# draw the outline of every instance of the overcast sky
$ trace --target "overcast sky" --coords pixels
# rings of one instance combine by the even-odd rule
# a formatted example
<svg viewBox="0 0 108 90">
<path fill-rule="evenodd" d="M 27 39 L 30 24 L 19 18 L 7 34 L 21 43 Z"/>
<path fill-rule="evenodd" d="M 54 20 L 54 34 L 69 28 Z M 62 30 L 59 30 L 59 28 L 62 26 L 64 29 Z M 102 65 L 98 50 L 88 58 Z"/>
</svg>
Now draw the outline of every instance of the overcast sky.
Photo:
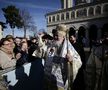
<svg viewBox="0 0 108 90">
<path fill-rule="evenodd" d="M 38 30 L 41 29 L 46 29 L 46 23 L 45 14 L 48 12 L 54 11 L 58 9 L 60 9 L 61 5 L 60 7 L 60 0 L 0 0 L 0 21 L 6 22 L 5 21 L 5 17 L 4 19 L 3 13 L 1 9 L 1 8 L 6 7 L 9 5 L 14 5 L 18 8 L 23 9 L 21 10 L 25 9 L 29 12 L 33 19 L 36 25 Z M 4 35 L 9 34 L 11 34 L 11 32 L 10 28 L 8 28 L 4 30 Z M 21 35 L 20 36 L 24 35 L 21 33 L 23 32 L 21 32 L 17 30 L 15 32 L 15 36 Z"/>
</svg>

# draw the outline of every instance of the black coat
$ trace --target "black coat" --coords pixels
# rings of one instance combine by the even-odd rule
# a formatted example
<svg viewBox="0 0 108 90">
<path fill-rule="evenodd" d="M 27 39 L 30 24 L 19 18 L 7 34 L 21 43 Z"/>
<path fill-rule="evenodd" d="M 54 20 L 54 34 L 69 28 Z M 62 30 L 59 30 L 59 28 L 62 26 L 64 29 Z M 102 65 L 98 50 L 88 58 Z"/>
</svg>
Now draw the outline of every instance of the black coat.
<svg viewBox="0 0 108 90">
<path fill-rule="evenodd" d="M 85 62 L 85 54 L 83 46 L 79 43 L 78 42 L 74 42 L 76 43 L 72 44 L 76 51 L 77 51 L 81 58 L 82 64 L 81 68 L 79 70 L 75 80 L 73 83 L 73 90 L 85 90 L 84 78 L 84 74 Z"/>
</svg>

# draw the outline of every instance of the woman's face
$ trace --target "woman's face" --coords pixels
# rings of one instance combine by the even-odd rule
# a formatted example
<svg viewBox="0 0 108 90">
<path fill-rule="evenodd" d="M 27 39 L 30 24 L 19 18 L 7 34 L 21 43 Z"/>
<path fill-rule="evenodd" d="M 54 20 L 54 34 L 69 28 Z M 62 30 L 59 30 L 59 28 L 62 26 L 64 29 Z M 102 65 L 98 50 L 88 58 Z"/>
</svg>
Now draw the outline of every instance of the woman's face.
<svg viewBox="0 0 108 90">
<path fill-rule="evenodd" d="M 1 46 L 4 48 L 8 50 L 13 50 L 13 47 L 11 42 L 9 41 L 4 41 L 3 45 Z"/>
<path fill-rule="evenodd" d="M 27 50 L 28 48 L 28 47 L 27 43 L 22 43 L 22 50 Z"/>
<path fill-rule="evenodd" d="M 15 42 L 17 45 L 20 45 L 21 41 L 18 37 L 17 39 L 16 37 Z"/>
<path fill-rule="evenodd" d="M 13 39 L 9 39 L 10 43 L 11 43 L 11 47 L 14 48 L 15 46 L 14 40 Z"/>
</svg>

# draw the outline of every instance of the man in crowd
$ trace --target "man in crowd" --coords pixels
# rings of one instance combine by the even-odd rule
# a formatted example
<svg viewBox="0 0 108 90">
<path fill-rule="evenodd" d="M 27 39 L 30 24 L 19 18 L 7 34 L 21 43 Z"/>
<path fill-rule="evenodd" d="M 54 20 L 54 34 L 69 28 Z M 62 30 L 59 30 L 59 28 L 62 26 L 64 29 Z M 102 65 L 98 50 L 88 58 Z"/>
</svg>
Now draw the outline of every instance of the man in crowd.
<svg viewBox="0 0 108 90">
<path fill-rule="evenodd" d="M 86 90 L 108 90 L 108 84 L 107 86 L 108 80 L 108 24 L 106 24 L 102 29 L 103 32 L 104 30 L 102 44 L 98 45 L 97 47 L 93 48 L 89 58 L 86 65 L 86 74 L 85 72 L 86 79 L 85 77 L 86 83 Z"/>
<path fill-rule="evenodd" d="M 71 47 L 71 48 L 67 50 L 68 45 L 67 44 L 68 40 L 66 40 L 66 35 L 67 29 L 66 25 L 62 24 L 61 24 L 56 27 L 57 33 L 56 33 L 57 38 L 54 40 L 53 41 L 51 45 L 47 48 L 47 52 L 45 54 L 45 59 L 44 72 L 45 70 L 44 75 L 44 80 L 45 80 L 44 85 L 44 87 L 45 85 L 44 90 L 65 90 L 69 89 L 70 88 L 69 84 L 71 84 L 67 81 L 70 81 L 68 77 L 69 72 L 73 72 L 73 78 L 71 80 L 73 83 L 73 79 L 74 80 L 78 70 L 81 66 L 82 62 L 81 64 L 80 57 L 73 47 Z M 67 64 L 68 62 L 74 65 L 73 66 L 73 67 L 70 68 L 72 69 L 68 69 L 68 64 Z M 71 43 L 70 46 L 72 46 Z M 69 88 L 68 87 L 69 85 Z"/>
<path fill-rule="evenodd" d="M 3 72 L 9 68 L 13 68 L 16 64 L 16 60 L 14 56 L 13 49 L 13 43 L 7 38 L 2 38 L 0 42 L 0 69 L 1 67 L 0 74 L 0 90 L 6 90 L 6 87 L 3 81 L 3 79 L 1 75 L 2 73 L 3 75 Z"/>
<path fill-rule="evenodd" d="M 84 47 L 77 41 L 76 34 L 76 30 L 75 32 L 74 28 L 71 28 L 69 32 L 69 38 L 70 42 L 73 46 L 80 56 L 81 57 L 82 65 L 78 72 L 78 73 L 75 80 L 73 84 L 73 90 L 85 90 L 84 77 L 85 61 L 85 56 Z"/>
</svg>

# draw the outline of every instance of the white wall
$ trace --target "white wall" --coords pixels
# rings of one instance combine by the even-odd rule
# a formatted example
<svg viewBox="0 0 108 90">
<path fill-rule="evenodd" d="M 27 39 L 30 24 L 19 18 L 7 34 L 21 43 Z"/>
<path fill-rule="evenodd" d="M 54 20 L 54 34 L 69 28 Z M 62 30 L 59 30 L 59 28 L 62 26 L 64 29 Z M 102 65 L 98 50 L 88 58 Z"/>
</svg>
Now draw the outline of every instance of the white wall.
<svg viewBox="0 0 108 90">
<path fill-rule="evenodd" d="M 2 26 L 0 24 L 0 41 L 3 35 Z"/>
</svg>

